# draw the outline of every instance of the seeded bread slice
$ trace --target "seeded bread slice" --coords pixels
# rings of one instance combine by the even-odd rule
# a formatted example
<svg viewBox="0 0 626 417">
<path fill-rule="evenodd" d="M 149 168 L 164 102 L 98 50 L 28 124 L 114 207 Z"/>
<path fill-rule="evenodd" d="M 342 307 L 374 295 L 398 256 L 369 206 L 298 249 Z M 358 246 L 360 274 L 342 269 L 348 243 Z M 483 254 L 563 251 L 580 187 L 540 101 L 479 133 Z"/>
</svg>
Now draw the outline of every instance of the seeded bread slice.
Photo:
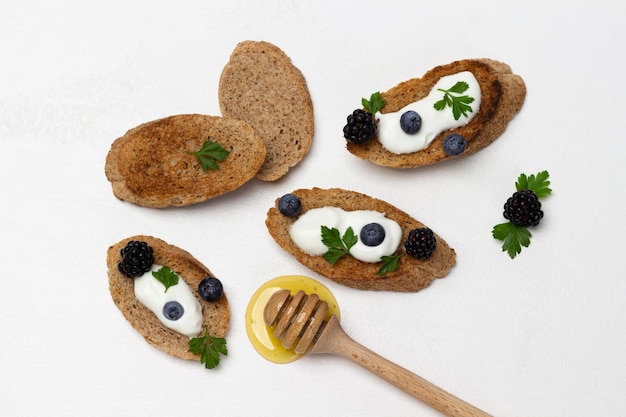
<svg viewBox="0 0 626 417">
<path fill-rule="evenodd" d="M 282 177 L 307 154 L 312 144 L 314 130 L 313 107 L 306 81 L 300 70 L 293 65 L 289 57 L 279 47 L 267 42 L 244 41 L 238 44 L 233 52 L 220 77 L 218 93 L 220 108 L 223 116 L 245 121 L 252 126 L 265 143 L 267 154 L 263 165 L 256 177 L 265 181 L 274 181 Z"/>
<path fill-rule="evenodd" d="M 145 123 L 130 130 L 123 136 L 114 141 L 106 158 L 105 171 L 107 178 L 111 183 L 114 195 L 118 198 L 140 206 L 159 208 L 174 206 L 186 206 L 213 198 L 236 189 L 254 177 L 264 161 L 266 152 L 263 141 L 246 122 L 221 117 L 196 114 L 185 114 L 172 116 Z M 223 162 L 218 162 L 218 169 L 204 171 L 198 158 L 188 152 L 198 152 L 206 140 L 216 142 L 230 153 Z"/>
<path fill-rule="evenodd" d="M 511 119 L 519 112 L 525 100 L 526 92 L 525 83 L 521 77 L 513 73 L 508 64 L 489 59 L 471 59 L 458 61 L 431 69 L 421 78 L 415 78 L 401 83 L 380 95 L 388 102 L 380 112 L 385 113 L 398 111 L 407 105 L 428 95 L 435 84 L 441 77 L 465 71 L 471 71 L 480 85 L 482 98 L 479 110 L 468 124 L 459 128 L 444 132 L 437 136 L 426 149 L 408 154 L 395 154 L 385 149 L 376 138 L 361 144 L 346 143 L 348 151 L 362 159 L 368 159 L 378 165 L 396 168 L 414 168 L 472 154 L 492 143 L 503 133 Z M 459 156 L 447 156 L 443 149 L 443 140 L 449 133 L 458 133 L 465 137 L 467 144 L 465 151 Z"/>
<path fill-rule="evenodd" d="M 204 318 L 203 327 L 208 325 L 208 333 L 215 337 L 224 337 L 228 330 L 230 318 L 230 309 L 228 300 L 225 292 L 217 302 L 208 302 L 201 299 L 197 293 L 197 288 L 201 280 L 212 274 L 211 271 L 186 251 L 155 237 L 140 235 L 136 235 L 125 239 L 109 247 L 107 254 L 107 262 L 110 293 L 115 304 L 130 323 L 145 339 L 149 343 L 167 353 L 188 360 L 200 360 L 199 356 L 189 352 L 189 338 L 164 326 L 153 313 L 140 302 L 134 295 L 134 279 L 126 277 L 119 272 L 118 265 L 121 259 L 120 252 L 129 241 L 143 241 L 153 248 L 155 264 L 167 266 L 187 283 L 201 305 Z"/>
<path fill-rule="evenodd" d="M 299 216 L 314 208 L 329 206 L 339 207 L 347 211 L 362 210 L 372 210 L 384 213 L 386 217 L 395 221 L 402 227 L 402 242 L 405 241 L 411 230 L 427 226 L 387 202 L 356 192 L 337 188 L 327 189 L 314 188 L 296 190 L 291 193 L 299 198 L 302 206 L 300 214 L 295 217 L 286 217 L 279 212 L 277 199 L 274 207 L 270 208 L 267 214 L 266 225 L 270 234 L 279 245 L 304 265 L 319 274 L 349 287 L 367 290 L 384 290 L 406 292 L 417 291 L 430 285 L 434 278 L 444 278 L 456 262 L 456 253 L 436 232 L 437 246 L 432 256 L 426 260 L 418 260 L 406 254 L 400 258 L 398 270 L 381 276 L 377 274 L 381 264 L 366 263 L 349 256 L 342 257 L 333 266 L 321 256 L 311 256 L 304 252 L 294 243 L 289 234 L 289 229 Z M 401 242 L 399 250 L 404 254 L 404 248 Z"/>
</svg>

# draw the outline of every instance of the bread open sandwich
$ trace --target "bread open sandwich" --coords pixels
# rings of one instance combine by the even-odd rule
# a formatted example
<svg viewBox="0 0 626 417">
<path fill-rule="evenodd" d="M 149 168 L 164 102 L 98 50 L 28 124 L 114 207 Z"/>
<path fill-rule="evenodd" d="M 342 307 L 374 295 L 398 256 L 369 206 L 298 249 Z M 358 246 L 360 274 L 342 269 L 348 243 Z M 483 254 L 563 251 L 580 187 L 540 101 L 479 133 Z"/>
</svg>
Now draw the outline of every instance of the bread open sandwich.
<svg viewBox="0 0 626 417">
<path fill-rule="evenodd" d="M 141 206 L 159 208 L 174 206 L 185 206 L 205 201 L 236 189 L 254 177 L 264 162 L 266 151 L 262 140 L 246 122 L 221 117 L 196 114 L 185 114 L 171 116 L 141 124 L 114 141 L 106 157 L 105 170 L 107 178 L 111 183 L 114 195 L 119 199 Z"/>
<path fill-rule="evenodd" d="M 422 223 L 403 211 L 386 202 L 358 192 L 336 188 L 326 189 L 314 188 L 296 190 L 277 199 L 274 206 L 267 212 L 266 225 L 269 232 L 278 245 L 293 256 L 302 264 L 319 274 L 349 287 L 368 290 L 383 290 L 407 292 L 416 291 L 428 286 L 434 279 L 445 277 L 456 262 L 456 252 L 438 235 Z"/>
<path fill-rule="evenodd" d="M 236 46 L 222 72 L 220 77 L 218 95 L 222 116 L 244 121 L 254 128 L 257 134 L 263 139 L 267 152 L 265 160 L 256 176 L 262 181 L 274 181 L 282 177 L 308 153 L 313 140 L 314 128 L 313 107 L 306 81 L 302 73 L 282 50 L 269 42 L 259 41 L 243 41 Z"/>
<path fill-rule="evenodd" d="M 513 73 L 509 65 L 490 59 L 467 59 L 436 67 L 427 72 L 424 76 L 403 82 L 385 92 L 373 94 L 369 100 L 364 98 L 362 102 L 364 109 L 358 109 L 349 115 L 344 130 L 344 136 L 347 141 L 347 150 L 359 158 L 369 160 L 378 165 L 395 168 L 414 168 L 473 154 L 487 146 L 501 136 L 514 116 L 520 111 L 526 97 L 526 88 L 522 77 Z"/>
<path fill-rule="evenodd" d="M 188 252 L 153 236 L 138 235 L 124 239 L 108 248 L 107 263 L 110 294 L 115 304 L 135 330 L 141 334 L 147 342 L 168 354 L 187 360 L 200 360 L 208 369 L 217 366 L 221 354 L 227 354 L 225 337 L 230 323 L 230 306 L 221 281 L 212 274 L 210 270 Z"/>
</svg>

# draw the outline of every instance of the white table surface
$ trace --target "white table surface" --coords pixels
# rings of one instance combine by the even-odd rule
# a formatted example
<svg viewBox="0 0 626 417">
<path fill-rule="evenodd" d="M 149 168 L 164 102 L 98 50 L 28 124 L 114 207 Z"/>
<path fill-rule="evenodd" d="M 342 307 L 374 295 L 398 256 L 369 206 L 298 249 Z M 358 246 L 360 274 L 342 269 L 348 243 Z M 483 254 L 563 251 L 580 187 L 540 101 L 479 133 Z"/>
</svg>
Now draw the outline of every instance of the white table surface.
<svg viewBox="0 0 626 417">
<path fill-rule="evenodd" d="M 626 10 L 619 1 L 440 2 L 120 1 L 5 1 L 0 14 L 0 188 L 0 252 L 2 256 L 0 339 L 0 416 L 292 416 L 437 416 L 436 412 L 346 360 L 333 357 L 308 357 L 288 365 L 275 365 L 260 358 L 247 339 L 243 316 L 250 296 L 263 282 L 282 274 L 304 274 L 320 280 L 332 290 L 341 305 L 343 326 L 354 339 L 489 413 L 499 416 L 626 416 L 626 276 L 624 195 L 626 147 L 624 143 Z M 254 180 L 224 197 L 186 208 L 159 210 L 141 208 L 116 200 L 104 175 L 104 158 L 113 140 L 138 124 L 176 113 L 220 114 L 217 96 L 219 75 L 238 41 L 267 40 L 281 47 L 305 75 L 315 107 L 315 141 L 309 154 L 287 177 L 273 184 Z M 498 141 L 472 157 L 421 169 L 394 172 L 357 159 L 346 151 L 341 132 L 346 117 L 364 97 L 455 59 L 488 57 L 506 62 L 527 81 L 528 94 L 523 108 Z M 364 292 L 337 285 L 300 265 L 273 242 L 264 225 L 265 213 L 277 197 L 296 188 L 315 186 L 351 188 L 388 201 L 432 227 L 456 249 L 459 263 L 446 278 L 417 293 Z M 227 357 L 215 371 L 168 356 L 144 342 L 123 318 L 109 296 L 105 259 L 107 246 L 134 234 L 152 234 L 193 253 L 223 280 L 232 308 Z M 521 171 L 529 174 L 548 169 L 554 193 L 544 201 L 545 216 L 529 247 L 512 261 L 491 236 L 491 226 L 503 221 L 501 209 Z"/>
</svg>

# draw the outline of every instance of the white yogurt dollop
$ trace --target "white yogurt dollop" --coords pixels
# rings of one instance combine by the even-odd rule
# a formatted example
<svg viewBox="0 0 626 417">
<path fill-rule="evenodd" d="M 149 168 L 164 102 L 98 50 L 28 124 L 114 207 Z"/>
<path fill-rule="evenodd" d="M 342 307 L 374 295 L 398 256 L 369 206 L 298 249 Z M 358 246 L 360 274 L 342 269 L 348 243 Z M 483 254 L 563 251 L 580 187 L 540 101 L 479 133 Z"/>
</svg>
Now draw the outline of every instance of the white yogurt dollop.
<svg viewBox="0 0 626 417">
<path fill-rule="evenodd" d="M 397 112 L 385 113 L 376 113 L 375 117 L 378 121 L 378 139 L 382 146 L 391 152 L 398 154 L 411 153 L 424 149 L 440 134 L 445 131 L 463 126 L 470 122 L 479 109 L 481 100 L 481 92 L 479 83 L 470 71 L 466 71 L 440 78 L 428 95 L 422 99 L 409 104 Z M 441 110 L 436 110 L 433 105 L 444 97 L 444 92 L 437 90 L 442 89 L 448 90 L 459 81 L 467 82 L 469 88 L 461 94 L 474 98 L 473 102 L 468 105 L 472 108 L 472 112 L 468 112 L 467 116 L 461 115 L 458 120 L 454 119 L 452 109 L 448 106 Z M 400 125 L 400 118 L 402 114 L 411 109 L 420 115 L 422 122 L 420 130 L 414 134 L 408 134 L 403 131 Z"/>
<path fill-rule="evenodd" d="M 145 306 L 152 311 L 165 326 L 177 332 L 189 337 L 196 337 L 202 330 L 203 317 L 201 305 L 195 297 L 189 287 L 183 279 L 179 277 L 178 284 L 169 287 L 165 293 L 165 286 L 151 275 L 153 271 L 157 271 L 162 267 L 156 264 L 152 266 L 152 270 L 134 279 L 134 292 L 137 299 Z M 163 314 L 163 306 L 170 301 L 176 301 L 182 305 L 184 312 L 182 316 L 176 320 L 169 320 Z"/>
<path fill-rule="evenodd" d="M 372 223 L 379 223 L 385 229 L 385 237 L 381 244 L 376 246 L 366 246 L 359 240 L 350 250 L 351 255 L 355 258 L 364 262 L 375 263 L 381 261 L 381 257 L 393 255 L 399 246 L 402 236 L 402 230 L 398 223 L 385 217 L 383 213 L 368 210 L 346 211 L 340 208 L 328 206 L 309 210 L 298 218 L 291 227 L 289 232 L 292 239 L 299 248 L 306 253 L 313 256 L 322 255 L 329 250 L 321 241 L 321 227 L 336 228 L 342 237 L 350 226 L 358 238 L 363 226 Z"/>
</svg>

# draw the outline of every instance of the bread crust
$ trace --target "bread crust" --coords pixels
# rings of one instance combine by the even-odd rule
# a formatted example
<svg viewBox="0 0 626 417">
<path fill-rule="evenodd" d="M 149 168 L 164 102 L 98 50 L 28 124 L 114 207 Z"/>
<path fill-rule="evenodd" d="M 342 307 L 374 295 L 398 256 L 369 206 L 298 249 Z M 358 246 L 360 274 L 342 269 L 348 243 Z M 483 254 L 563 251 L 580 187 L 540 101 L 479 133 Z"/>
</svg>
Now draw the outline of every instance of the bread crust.
<svg viewBox="0 0 626 417">
<path fill-rule="evenodd" d="M 366 290 L 384 290 L 404 292 L 414 292 L 426 287 L 436 278 L 444 278 L 456 262 L 456 253 L 436 232 L 437 248 L 428 260 L 419 260 L 407 255 L 403 256 L 396 271 L 380 276 L 377 273 L 381 263 L 372 264 L 360 261 L 350 256 L 344 256 L 332 265 L 321 256 L 312 256 L 305 253 L 294 243 L 289 234 L 289 229 L 299 216 L 314 208 L 333 206 L 349 211 L 360 210 L 374 210 L 384 213 L 386 217 L 395 221 L 402 227 L 402 243 L 406 240 L 410 231 L 417 228 L 428 227 L 403 211 L 384 201 L 358 192 L 336 188 L 326 189 L 315 188 L 311 189 L 299 189 L 291 192 L 299 198 L 302 206 L 300 214 L 295 217 L 288 217 L 281 214 L 278 208 L 278 199 L 276 199 L 275 206 L 269 209 L 266 220 L 266 225 L 270 234 L 279 246 L 292 255 L 301 263 L 317 273 L 343 285 L 354 288 Z"/>
<path fill-rule="evenodd" d="M 282 177 L 307 154 L 312 144 L 314 131 L 313 107 L 306 81 L 302 73 L 282 50 L 269 42 L 243 41 L 236 46 L 222 72 L 219 83 L 218 95 L 221 112 L 223 116 L 245 121 L 252 126 L 265 143 L 267 154 L 263 164 L 256 177 L 265 181 L 274 181 Z"/>
<path fill-rule="evenodd" d="M 121 259 L 120 252 L 129 241 L 143 241 L 153 248 L 155 263 L 163 266 L 167 266 L 188 284 L 194 295 L 202 306 L 203 320 L 203 328 L 208 325 L 208 334 L 217 337 L 224 337 L 228 330 L 230 319 L 230 307 L 226 293 L 216 302 L 208 302 L 201 299 L 196 290 L 201 280 L 208 276 L 213 275 L 210 270 L 185 250 L 170 244 L 158 238 L 142 235 L 136 235 L 122 240 L 108 248 L 107 255 L 107 261 L 109 288 L 113 301 L 134 329 L 142 335 L 147 342 L 168 354 L 187 360 L 199 360 L 200 356 L 189 352 L 189 338 L 164 326 L 155 315 L 134 296 L 134 279 L 126 277 L 119 272 L 118 265 Z"/>
<path fill-rule="evenodd" d="M 511 119 L 519 112 L 525 100 L 526 92 L 525 83 L 519 75 L 513 74 L 509 65 L 495 60 L 483 58 L 477 59 L 460 60 L 449 64 L 436 67 L 427 72 L 422 78 L 416 78 L 403 82 L 380 95 L 388 102 L 380 113 L 386 113 L 398 111 L 407 105 L 428 96 L 432 88 L 441 77 L 464 71 L 472 71 L 480 86 L 482 96 L 479 110 L 467 125 L 451 130 L 446 131 L 437 136 L 426 149 L 406 154 L 396 154 L 387 150 L 375 139 L 362 144 L 347 143 L 347 150 L 361 159 L 368 159 L 378 165 L 395 168 L 414 168 L 473 154 L 493 142 L 503 133 Z M 449 133 L 458 133 L 465 137 L 467 146 L 464 152 L 457 156 L 447 156 L 443 149 L 443 140 Z"/>
<path fill-rule="evenodd" d="M 208 200 L 238 188 L 251 179 L 261 167 L 266 153 L 264 143 L 251 127 L 244 122 L 221 117 L 196 114 L 184 114 L 171 116 L 141 124 L 114 141 L 106 157 L 105 172 L 115 196 L 120 199 L 141 206 L 159 208 L 174 206 L 185 206 Z M 230 152 L 226 159 L 218 163 L 220 169 L 203 171 L 199 159 L 187 152 L 199 150 L 208 138 Z"/>
</svg>

